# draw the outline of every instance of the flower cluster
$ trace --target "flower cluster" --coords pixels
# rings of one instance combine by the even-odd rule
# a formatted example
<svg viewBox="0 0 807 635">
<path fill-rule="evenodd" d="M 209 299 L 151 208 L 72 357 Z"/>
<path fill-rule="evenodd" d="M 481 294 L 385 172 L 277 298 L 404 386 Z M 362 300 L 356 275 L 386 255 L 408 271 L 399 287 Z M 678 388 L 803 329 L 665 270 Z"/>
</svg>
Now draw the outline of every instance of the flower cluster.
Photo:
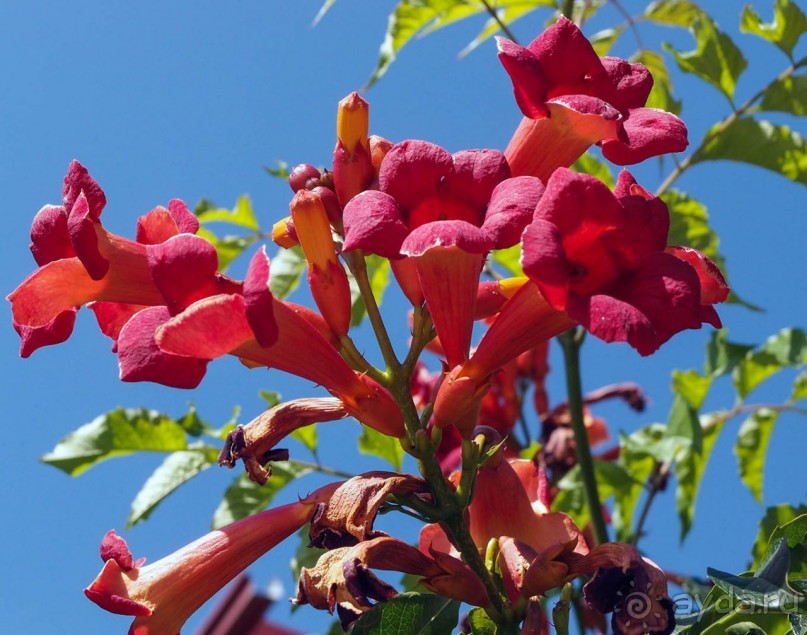
<svg viewBox="0 0 807 635">
<path fill-rule="evenodd" d="M 134 561 L 123 539 L 110 532 L 102 543 L 103 570 L 84 593 L 105 610 L 135 616 L 132 633 L 172 634 L 215 591 L 275 544 L 309 522 L 311 544 L 327 549 L 315 566 L 303 569 L 295 602 L 338 613 L 345 627 L 397 591 L 371 570 L 409 572 L 435 593 L 483 608 L 494 621 L 519 623 L 532 600 L 582 575 L 595 575 L 583 590 L 587 604 L 598 612 L 612 612 L 615 633 L 640 633 L 622 617 L 612 591 L 641 581 L 657 609 L 641 632 L 670 633 L 674 625 L 663 573 L 628 545 L 597 542 L 563 513 L 552 511 L 553 484 L 578 461 L 566 403 L 550 408 L 544 384 L 549 339 L 579 326 L 606 342 L 625 342 L 646 356 L 680 331 L 721 324 L 713 305 L 726 299 L 729 289 L 719 270 L 707 257 L 688 247 L 668 245 L 669 213 L 666 205 L 623 170 L 613 192 L 596 178 L 567 169 L 591 144 L 599 144 L 606 159 L 624 165 L 686 147 L 686 128 L 674 114 L 644 108 L 653 79 L 645 67 L 614 58 L 599 58 L 577 27 L 563 17 L 525 48 L 501 39 L 498 51 L 525 117 L 505 152 L 487 149 L 450 152 L 422 139 L 392 142 L 369 134 L 368 104 L 354 92 L 339 104 L 332 169 L 301 165 L 292 171 L 290 215 L 274 224 L 272 236 L 282 249 L 300 245 L 315 310 L 277 298 L 270 289 L 270 262 L 264 246 L 253 255 L 243 282 L 220 274 L 214 246 L 196 234 L 200 222 L 180 200 L 140 217 L 134 242 L 107 232 L 100 221 L 106 195 L 79 162 L 70 165 L 60 206 L 45 206 L 33 220 L 31 249 L 39 268 L 9 296 L 23 356 L 69 338 L 79 306 L 91 308 L 103 333 L 113 339 L 123 381 L 150 381 L 184 389 L 198 386 L 210 361 L 229 353 L 249 367 L 274 368 L 308 380 L 330 394 L 280 403 L 229 434 L 218 462 L 231 468 L 241 460 L 250 478 L 263 485 L 271 476 L 271 461 L 289 457 L 277 444 L 299 427 L 351 417 L 400 443 L 419 463 L 422 476 L 374 471 L 325 487 L 294 503 L 233 523 L 150 565 Z M 386 259 L 412 311 L 412 340 L 405 360 L 396 357 L 367 277 L 365 254 Z M 371 365 L 350 337 L 352 282 L 364 300 L 387 367 Z M 514 429 L 524 411 L 522 383 L 533 387 L 535 413 L 542 419 L 542 448 L 534 460 L 521 459 Z M 377 514 L 393 505 L 425 520 L 418 547 L 374 529 Z M 484 279 L 490 252 L 521 244 L 524 277 Z M 588 404 L 618 395 L 639 409 L 644 400 L 635 386 L 617 386 L 587 396 Z M 608 438 L 603 422 L 587 413 L 586 433 L 591 444 Z M 442 370 L 431 375 L 420 358 L 425 349 L 439 356 Z"/>
</svg>

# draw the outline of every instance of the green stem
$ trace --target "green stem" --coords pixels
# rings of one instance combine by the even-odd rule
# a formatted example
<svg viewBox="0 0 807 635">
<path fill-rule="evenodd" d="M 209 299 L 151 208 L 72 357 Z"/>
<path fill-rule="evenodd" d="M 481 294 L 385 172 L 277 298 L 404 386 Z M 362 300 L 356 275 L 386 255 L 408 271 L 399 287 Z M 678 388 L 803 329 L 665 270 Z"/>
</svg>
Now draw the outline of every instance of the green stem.
<svg viewBox="0 0 807 635">
<path fill-rule="evenodd" d="M 656 192 L 656 196 L 662 196 L 684 172 L 698 161 L 706 146 L 712 139 L 724 133 L 726 129 L 755 105 L 774 84 L 788 78 L 799 68 L 807 64 L 807 57 L 804 57 L 793 64 L 766 85 L 716 125 L 705 135 L 696 149 L 678 164 L 661 185 Z"/>
<path fill-rule="evenodd" d="M 555 629 L 556 635 L 569 635 L 569 616 L 572 588 L 571 583 L 566 583 L 563 588 L 559 599 L 553 608 L 552 613 L 553 622 Z"/>
<path fill-rule="evenodd" d="M 297 459 L 289 461 L 289 462 L 300 467 L 307 468 L 321 473 L 346 479 L 354 478 L 357 475 L 332 468 L 327 467 L 317 463 L 312 463 L 307 461 L 295 460 Z"/>
<path fill-rule="evenodd" d="M 564 355 L 568 396 L 568 404 L 577 451 L 577 459 L 580 466 L 593 531 L 596 544 L 601 544 L 608 541 L 608 534 L 599 497 L 593 460 L 584 423 L 583 402 L 580 367 L 580 348 L 585 330 L 574 328 L 558 337 L 563 349 Z"/>
<path fill-rule="evenodd" d="M 561 9 L 561 14 L 570 20 L 573 20 L 574 4 L 574 0 L 564 0 Z"/>
<path fill-rule="evenodd" d="M 358 285 L 372 327 L 375 333 L 384 360 L 389 370 L 397 369 L 400 365 L 392 346 L 390 338 L 380 312 L 368 277 L 365 259 L 361 250 L 355 250 L 346 255 L 346 262 Z"/>
<path fill-rule="evenodd" d="M 362 353 L 358 350 L 353 341 L 347 334 L 340 337 L 341 351 L 341 355 L 353 369 L 366 374 L 383 385 L 389 384 L 389 376 L 373 366 L 365 359 Z"/>
<path fill-rule="evenodd" d="M 644 525 L 649 515 L 649 511 L 656 496 L 665 482 L 670 469 L 670 463 L 663 463 L 658 466 L 651 475 L 649 479 L 649 490 L 644 502 L 642 509 L 630 542 L 635 547 L 642 535 Z"/>
<path fill-rule="evenodd" d="M 483 6 L 505 35 L 512 41 L 517 44 L 519 43 L 513 33 L 500 17 L 494 6 L 492 6 L 488 0 L 480 0 Z"/>
</svg>

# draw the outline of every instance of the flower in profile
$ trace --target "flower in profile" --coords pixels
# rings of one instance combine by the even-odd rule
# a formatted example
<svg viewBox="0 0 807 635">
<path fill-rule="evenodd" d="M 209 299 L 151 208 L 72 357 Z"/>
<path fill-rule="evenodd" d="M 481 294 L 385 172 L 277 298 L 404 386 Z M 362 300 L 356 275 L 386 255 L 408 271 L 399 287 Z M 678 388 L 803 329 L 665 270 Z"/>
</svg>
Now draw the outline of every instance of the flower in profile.
<svg viewBox="0 0 807 635">
<path fill-rule="evenodd" d="M 352 369 L 337 351 L 338 342 L 322 317 L 310 310 L 275 298 L 269 289 L 269 261 L 263 248 L 252 258 L 241 294 L 221 294 L 205 297 L 161 325 L 155 336 L 160 352 L 206 360 L 211 360 L 226 354 L 234 354 L 250 367 L 271 367 L 302 377 L 322 386 L 343 402 L 348 413 L 367 425 L 389 436 L 402 437 L 404 433 L 403 418 L 400 409 L 389 392 L 371 378 Z"/>
<path fill-rule="evenodd" d="M 111 531 L 105 536 L 101 546 L 101 556 L 105 563 L 102 570 L 90 586 L 85 589 L 85 596 L 109 612 L 136 617 L 129 630 L 130 635 L 176 635 L 191 615 L 226 584 L 258 558 L 299 529 L 309 521 L 317 504 L 327 499 L 339 484 L 331 484 L 296 502 L 256 514 L 209 533 L 171 554 L 151 564 L 143 566 L 143 559 L 135 562 L 124 540 Z"/>
<path fill-rule="evenodd" d="M 480 275 L 485 256 L 490 250 L 512 246 L 517 242 L 543 191 L 540 181 L 531 177 L 512 178 L 505 156 L 494 150 L 471 150 L 451 154 L 436 145 L 424 141 L 408 140 L 393 146 L 385 156 L 379 171 L 379 190 L 359 193 L 347 204 L 344 211 L 344 251 L 359 249 L 391 259 L 393 271 L 408 299 L 417 306 L 425 299 L 450 367 L 465 361 L 469 350 Z"/>
<path fill-rule="evenodd" d="M 613 57 L 598 57 L 591 44 L 573 22 L 562 16 L 525 48 L 503 38 L 497 38 L 500 59 L 513 83 L 516 100 L 524 116 L 505 153 L 514 175 L 530 174 L 546 180 L 556 168 L 569 166 L 592 144 L 599 143 L 606 158 L 619 165 L 633 164 L 657 155 L 684 150 L 688 144 L 686 127 L 678 117 L 666 111 L 645 107 L 654 80 L 646 67 Z"/>
<path fill-rule="evenodd" d="M 633 546 L 620 543 L 605 543 L 595 548 L 586 556 L 571 556 L 567 559 L 571 569 L 576 573 L 595 574 L 583 588 L 584 599 L 590 608 L 603 614 L 613 612 L 611 623 L 613 632 L 617 635 L 642 635 L 648 633 L 656 635 L 669 635 L 675 629 L 674 604 L 668 593 L 666 577 L 663 571 L 650 560 L 641 556 Z"/>
<path fill-rule="evenodd" d="M 607 342 L 626 341 L 643 355 L 650 355 L 675 334 L 685 329 L 698 329 L 704 321 L 720 329 L 721 323 L 712 305 L 727 299 L 729 288 L 719 270 L 707 257 L 694 250 L 667 247 L 669 213 L 664 203 L 639 186 L 626 170 L 621 173 L 614 193 L 596 179 L 561 167 L 550 179 L 544 196 L 536 209 L 533 221 L 524 232 L 522 262 L 525 274 L 537 285 L 550 304 L 584 326 L 594 335 Z"/>
<path fill-rule="evenodd" d="M 542 594 L 571 577 L 570 567 L 564 562 L 565 555 L 574 554 L 579 557 L 589 552 L 581 532 L 566 514 L 548 511 L 548 485 L 545 475 L 530 461 L 516 459 L 506 460 L 500 450 L 479 469 L 467 517 L 472 538 L 480 550 L 485 550 L 491 540 L 497 541 L 500 548 L 499 562 L 502 568 L 505 585 L 512 601 Z M 439 524 L 425 525 L 421 532 L 420 549 L 425 553 L 445 552 L 454 556 L 458 553 Z M 458 482 L 461 473 L 451 475 L 452 481 Z"/>
</svg>

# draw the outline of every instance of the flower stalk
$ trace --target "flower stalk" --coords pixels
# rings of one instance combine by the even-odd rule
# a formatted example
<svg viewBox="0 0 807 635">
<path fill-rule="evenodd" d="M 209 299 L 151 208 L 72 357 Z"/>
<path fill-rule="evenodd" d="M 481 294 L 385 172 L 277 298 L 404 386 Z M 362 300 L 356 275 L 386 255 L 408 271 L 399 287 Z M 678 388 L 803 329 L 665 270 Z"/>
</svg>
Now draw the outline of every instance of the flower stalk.
<svg viewBox="0 0 807 635">
<path fill-rule="evenodd" d="M 580 350 L 585 333 L 584 329 L 574 328 L 558 337 L 564 353 L 569 409 L 576 446 L 578 462 L 580 466 L 595 542 L 598 545 L 608 541 L 608 534 L 599 498 L 593 460 L 584 421 L 583 404 L 580 365 Z"/>
</svg>

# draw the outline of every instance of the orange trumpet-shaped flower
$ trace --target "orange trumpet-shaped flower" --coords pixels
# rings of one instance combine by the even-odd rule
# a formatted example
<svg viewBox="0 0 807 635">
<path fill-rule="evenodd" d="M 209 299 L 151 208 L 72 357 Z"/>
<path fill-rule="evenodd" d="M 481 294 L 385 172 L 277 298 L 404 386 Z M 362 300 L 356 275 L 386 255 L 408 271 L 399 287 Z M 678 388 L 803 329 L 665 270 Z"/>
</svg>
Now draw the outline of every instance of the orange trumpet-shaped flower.
<svg viewBox="0 0 807 635">
<path fill-rule="evenodd" d="M 103 569 L 84 593 L 89 599 L 110 612 L 136 617 L 129 630 L 129 635 L 177 635 L 186 620 L 214 594 L 259 557 L 299 529 L 311 518 L 317 504 L 327 500 L 338 484 L 331 484 L 296 502 L 256 514 L 208 534 L 150 565 L 140 566 L 142 561 L 134 562 L 124 540 L 111 531 L 105 536 L 101 546 L 101 554 L 105 562 Z"/>
</svg>

